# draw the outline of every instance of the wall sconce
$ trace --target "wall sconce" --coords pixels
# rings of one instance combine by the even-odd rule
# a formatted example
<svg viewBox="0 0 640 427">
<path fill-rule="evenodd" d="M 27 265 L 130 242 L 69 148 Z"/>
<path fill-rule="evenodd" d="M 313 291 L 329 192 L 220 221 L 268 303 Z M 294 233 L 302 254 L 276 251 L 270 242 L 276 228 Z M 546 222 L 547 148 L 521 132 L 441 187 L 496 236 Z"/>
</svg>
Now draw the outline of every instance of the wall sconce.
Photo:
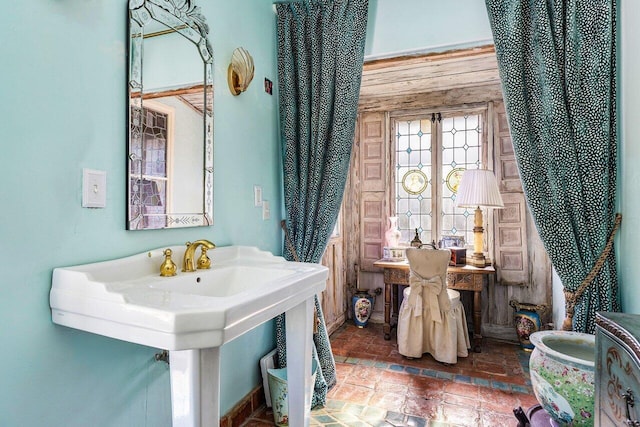
<svg viewBox="0 0 640 427">
<path fill-rule="evenodd" d="M 254 76 L 254 64 L 251 55 L 244 48 L 240 47 L 235 49 L 232 54 L 231 61 L 228 68 L 228 82 L 231 93 L 236 96 L 245 91 L 248 87 Z"/>
</svg>

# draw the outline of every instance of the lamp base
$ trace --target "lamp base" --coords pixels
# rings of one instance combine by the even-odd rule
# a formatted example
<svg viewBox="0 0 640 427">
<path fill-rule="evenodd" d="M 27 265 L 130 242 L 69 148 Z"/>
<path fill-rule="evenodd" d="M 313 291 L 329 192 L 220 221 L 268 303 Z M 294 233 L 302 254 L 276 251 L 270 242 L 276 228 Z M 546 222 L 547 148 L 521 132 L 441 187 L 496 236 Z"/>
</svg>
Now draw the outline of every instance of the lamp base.
<svg viewBox="0 0 640 427">
<path fill-rule="evenodd" d="M 466 261 L 467 265 L 469 265 L 480 268 L 483 268 L 490 264 L 489 260 L 485 258 L 484 254 L 482 253 L 473 253 L 471 256 L 467 256 Z"/>
</svg>

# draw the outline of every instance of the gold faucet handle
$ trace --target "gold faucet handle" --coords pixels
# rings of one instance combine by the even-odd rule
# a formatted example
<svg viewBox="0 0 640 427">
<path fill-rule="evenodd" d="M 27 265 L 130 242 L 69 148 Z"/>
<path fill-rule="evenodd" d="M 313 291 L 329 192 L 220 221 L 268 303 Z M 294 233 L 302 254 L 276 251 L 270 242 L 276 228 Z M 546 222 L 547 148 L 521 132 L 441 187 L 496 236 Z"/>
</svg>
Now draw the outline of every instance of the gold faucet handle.
<svg viewBox="0 0 640 427">
<path fill-rule="evenodd" d="M 202 245 L 201 250 L 201 254 L 197 262 L 197 268 L 200 269 L 210 269 L 211 265 L 211 261 L 207 254 L 208 249 Z"/>
<path fill-rule="evenodd" d="M 160 267 L 160 276 L 165 277 L 170 277 L 176 275 L 177 267 L 175 263 L 171 260 L 172 251 L 171 249 L 167 249 L 164 251 L 165 259 Z"/>
</svg>

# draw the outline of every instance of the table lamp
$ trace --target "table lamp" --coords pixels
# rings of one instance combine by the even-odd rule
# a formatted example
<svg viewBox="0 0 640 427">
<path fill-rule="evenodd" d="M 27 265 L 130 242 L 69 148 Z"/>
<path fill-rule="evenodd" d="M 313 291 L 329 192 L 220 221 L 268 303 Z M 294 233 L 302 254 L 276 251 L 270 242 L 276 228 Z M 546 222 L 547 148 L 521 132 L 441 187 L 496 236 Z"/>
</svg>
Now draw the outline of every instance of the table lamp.
<svg viewBox="0 0 640 427">
<path fill-rule="evenodd" d="M 469 169 L 464 172 L 457 192 L 455 206 L 463 208 L 475 208 L 474 225 L 474 252 L 471 257 L 467 257 L 467 263 L 476 267 L 484 267 L 488 265 L 483 252 L 483 215 L 481 207 L 492 208 L 503 208 L 504 206 L 498 187 L 495 176 L 492 171 L 484 169 Z"/>
</svg>

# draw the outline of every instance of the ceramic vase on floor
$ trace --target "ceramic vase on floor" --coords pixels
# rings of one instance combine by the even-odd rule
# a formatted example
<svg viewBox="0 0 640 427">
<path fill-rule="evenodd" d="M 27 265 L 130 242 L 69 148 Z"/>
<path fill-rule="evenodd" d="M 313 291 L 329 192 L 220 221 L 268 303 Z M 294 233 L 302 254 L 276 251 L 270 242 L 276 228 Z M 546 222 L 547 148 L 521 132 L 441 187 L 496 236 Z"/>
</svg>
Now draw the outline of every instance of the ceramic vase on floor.
<svg viewBox="0 0 640 427">
<path fill-rule="evenodd" d="M 529 363 L 532 386 L 535 395 L 538 401 L 544 409 L 553 419 L 552 426 L 575 426 L 594 427 L 595 335 L 566 331 L 541 331 L 531 335 L 531 342 L 536 346 L 530 357 Z"/>
<path fill-rule="evenodd" d="M 352 298 L 353 316 L 354 322 L 357 327 L 362 328 L 367 325 L 374 307 L 375 300 L 375 296 L 371 295 L 366 289 L 357 289 Z"/>
<path fill-rule="evenodd" d="M 267 369 L 268 375 L 268 381 L 270 392 L 274 421 L 276 426 L 281 427 L 289 426 L 288 391 L 287 368 L 282 368 L 280 369 Z M 314 359 L 312 362 L 312 374 L 310 382 L 310 398 L 313 394 L 315 381 L 317 370 L 317 363 Z"/>
<path fill-rule="evenodd" d="M 546 304 L 541 304 L 521 303 L 515 300 L 510 300 L 509 305 L 515 309 L 514 318 L 514 322 L 518 339 L 522 348 L 526 351 L 533 351 L 534 346 L 529 339 L 530 335 L 541 330 L 542 326 L 541 316 L 545 313 L 548 307 Z"/>
</svg>

